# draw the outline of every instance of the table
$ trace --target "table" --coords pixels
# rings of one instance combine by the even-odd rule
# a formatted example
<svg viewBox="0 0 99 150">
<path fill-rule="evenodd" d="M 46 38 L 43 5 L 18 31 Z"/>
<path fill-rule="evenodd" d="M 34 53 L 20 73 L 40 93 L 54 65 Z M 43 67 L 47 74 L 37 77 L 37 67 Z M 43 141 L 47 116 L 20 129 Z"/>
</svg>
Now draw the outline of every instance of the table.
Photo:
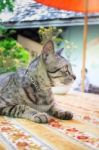
<svg viewBox="0 0 99 150">
<path fill-rule="evenodd" d="M 47 124 L 38 124 L 28 120 L 24 119 L 11 118 L 2 116 L 0 116 L 0 150 L 98 150 L 99 148 L 99 96 L 94 94 L 80 93 L 75 92 L 77 93 L 70 93 L 62 95 L 54 95 L 57 105 L 63 109 L 68 110 L 73 112 L 74 116 L 73 120 L 68 121 L 66 120 L 61 120 L 54 118 Z"/>
</svg>

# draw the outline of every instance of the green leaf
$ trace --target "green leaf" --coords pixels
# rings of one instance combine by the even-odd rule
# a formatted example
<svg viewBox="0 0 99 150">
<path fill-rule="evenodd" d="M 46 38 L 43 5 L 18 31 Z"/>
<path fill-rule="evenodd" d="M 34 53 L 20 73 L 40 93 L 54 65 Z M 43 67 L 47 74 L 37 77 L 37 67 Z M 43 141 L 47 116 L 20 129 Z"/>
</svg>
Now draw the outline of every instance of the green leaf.
<svg viewBox="0 0 99 150">
<path fill-rule="evenodd" d="M 0 3 L 0 12 L 4 10 L 6 7 L 9 11 L 13 11 L 14 5 L 14 1 L 16 0 L 1 0 Z"/>
<path fill-rule="evenodd" d="M 6 73 L 4 72 L 14 71 L 19 67 L 23 66 L 27 66 L 30 60 L 30 53 L 26 50 L 18 43 L 13 39 L 11 38 L 7 39 L 5 39 L 0 41 L 0 73 Z"/>
</svg>

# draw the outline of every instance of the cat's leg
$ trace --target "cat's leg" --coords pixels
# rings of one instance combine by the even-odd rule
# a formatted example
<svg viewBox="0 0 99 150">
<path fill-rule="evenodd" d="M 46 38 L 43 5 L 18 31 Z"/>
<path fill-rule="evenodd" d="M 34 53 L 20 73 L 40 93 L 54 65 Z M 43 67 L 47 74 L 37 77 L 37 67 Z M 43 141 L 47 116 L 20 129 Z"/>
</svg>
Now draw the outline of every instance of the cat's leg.
<svg viewBox="0 0 99 150">
<path fill-rule="evenodd" d="M 71 112 L 63 110 L 56 106 L 54 106 L 49 110 L 49 114 L 57 118 L 65 120 L 66 119 L 67 120 L 71 120 L 73 118 L 73 114 Z"/>
<path fill-rule="evenodd" d="M 49 119 L 49 116 L 45 113 L 39 112 L 36 110 L 31 108 L 31 107 L 24 105 L 11 105 L 13 106 L 9 106 L 2 108 L 0 108 L 0 114 L 3 115 L 9 116 L 13 117 L 24 118 L 31 120 L 38 123 L 47 123 Z"/>
</svg>

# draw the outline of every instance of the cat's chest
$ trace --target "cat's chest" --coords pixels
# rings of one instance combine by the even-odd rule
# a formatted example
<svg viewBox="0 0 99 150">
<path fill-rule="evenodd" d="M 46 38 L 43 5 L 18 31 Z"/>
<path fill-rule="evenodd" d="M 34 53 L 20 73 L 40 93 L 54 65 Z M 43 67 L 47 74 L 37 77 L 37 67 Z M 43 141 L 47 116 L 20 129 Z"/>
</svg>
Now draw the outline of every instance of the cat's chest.
<svg viewBox="0 0 99 150">
<path fill-rule="evenodd" d="M 46 91 L 43 92 L 42 90 L 40 91 L 36 94 L 35 93 L 36 99 L 36 103 L 39 104 L 49 105 L 53 100 L 53 96 L 51 91 L 50 90 Z"/>
<path fill-rule="evenodd" d="M 51 100 L 53 100 L 51 91 L 50 90 L 46 91 L 43 89 L 44 90 L 39 89 L 35 89 L 35 86 L 33 89 L 33 86 L 28 86 L 30 87 L 23 88 L 25 92 L 25 93 L 29 100 L 33 102 L 34 104 L 39 105 L 43 105 L 41 104 L 48 105 L 53 101 Z"/>
</svg>

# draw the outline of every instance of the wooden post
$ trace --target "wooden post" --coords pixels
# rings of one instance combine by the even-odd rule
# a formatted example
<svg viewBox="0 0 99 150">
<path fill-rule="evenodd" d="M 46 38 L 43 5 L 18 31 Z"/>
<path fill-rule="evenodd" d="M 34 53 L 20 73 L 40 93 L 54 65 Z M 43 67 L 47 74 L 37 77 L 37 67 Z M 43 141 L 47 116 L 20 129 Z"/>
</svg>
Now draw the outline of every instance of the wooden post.
<svg viewBox="0 0 99 150">
<path fill-rule="evenodd" d="M 85 0 L 85 13 L 84 22 L 84 26 L 83 39 L 83 47 L 82 60 L 82 92 L 84 92 L 85 86 L 84 82 L 85 83 L 84 81 L 85 79 L 85 74 L 86 60 L 86 56 L 87 44 L 87 40 L 88 26 L 88 0 Z"/>
</svg>

